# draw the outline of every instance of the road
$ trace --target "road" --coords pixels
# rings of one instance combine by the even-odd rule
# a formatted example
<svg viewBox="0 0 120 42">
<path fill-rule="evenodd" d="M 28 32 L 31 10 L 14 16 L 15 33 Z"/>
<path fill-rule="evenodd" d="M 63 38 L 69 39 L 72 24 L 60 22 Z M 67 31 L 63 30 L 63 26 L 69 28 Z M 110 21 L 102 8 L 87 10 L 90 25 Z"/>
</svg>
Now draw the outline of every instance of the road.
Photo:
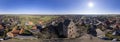
<svg viewBox="0 0 120 42">
<path fill-rule="evenodd" d="M 89 37 L 86 36 L 86 38 L 82 38 L 72 39 L 50 39 L 38 40 L 18 40 L 12 39 L 4 41 L 1 42 L 112 42 L 110 41 L 102 40 L 96 37 L 93 37 L 92 41 Z"/>
</svg>

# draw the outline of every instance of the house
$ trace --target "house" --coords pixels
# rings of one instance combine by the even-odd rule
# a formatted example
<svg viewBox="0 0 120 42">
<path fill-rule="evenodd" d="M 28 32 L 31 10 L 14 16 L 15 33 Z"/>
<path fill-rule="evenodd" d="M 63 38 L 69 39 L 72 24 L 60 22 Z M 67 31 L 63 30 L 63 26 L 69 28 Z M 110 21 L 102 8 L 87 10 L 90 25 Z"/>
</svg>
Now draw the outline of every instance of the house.
<svg viewBox="0 0 120 42">
<path fill-rule="evenodd" d="M 67 28 L 65 29 L 67 29 L 66 34 L 67 32 L 67 38 L 76 38 L 79 34 L 77 32 L 77 28 L 74 22 L 72 21 L 71 20 Z"/>
<path fill-rule="evenodd" d="M 13 28 L 12 31 L 8 32 L 7 35 L 9 37 L 14 37 L 18 35 L 23 33 L 24 31 L 24 29 L 22 28 L 18 28 L 17 26 Z"/>
<path fill-rule="evenodd" d="M 105 33 L 101 30 L 98 28 L 96 29 L 97 35 L 97 37 L 105 37 Z"/>
<path fill-rule="evenodd" d="M 80 35 L 78 34 L 77 30 L 78 31 L 77 27 L 73 21 L 73 20 L 68 19 L 64 19 L 60 21 L 58 20 L 55 24 L 58 24 L 56 25 L 50 25 L 48 29 L 49 29 L 49 33 L 53 34 L 52 33 L 56 34 L 59 38 L 75 38 Z M 54 21 L 53 22 L 50 24 L 54 24 Z M 50 35 L 52 36 L 54 35 Z"/>
<path fill-rule="evenodd" d="M 63 28 L 59 28 L 59 32 L 61 35 L 64 35 L 65 37 L 67 37 L 67 38 L 75 38 L 80 35 L 79 35 L 77 31 L 78 31 L 77 28 L 74 22 L 73 22 L 73 20 L 65 19 L 65 21 L 63 22 Z M 60 30 L 61 29 L 61 30 Z M 61 31 L 61 32 L 60 32 Z"/>
<path fill-rule="evenodd" d="M 41 31 L 36 27 L 38 26 L 32 26 L 31 30 L 29 30 L 31 33 L 36 34 L 34 33 L 39 33 Z"/>
<path fill-rule="evenodd" d="M 1 24 L 0 26 L 0 36 L 3 36 L 4 34 L 4 28 Z"/>
<path fill-rule="evenodd" d="M 0 30 L 4 29 L 4 28 L 1 24 L 0 26 Z"/>
<path fill-rule="evenodd" d="M 34 25 L 34 23 L 30 21 L 29 21 L 24 24 L 26 25 Z"/>
</svg>

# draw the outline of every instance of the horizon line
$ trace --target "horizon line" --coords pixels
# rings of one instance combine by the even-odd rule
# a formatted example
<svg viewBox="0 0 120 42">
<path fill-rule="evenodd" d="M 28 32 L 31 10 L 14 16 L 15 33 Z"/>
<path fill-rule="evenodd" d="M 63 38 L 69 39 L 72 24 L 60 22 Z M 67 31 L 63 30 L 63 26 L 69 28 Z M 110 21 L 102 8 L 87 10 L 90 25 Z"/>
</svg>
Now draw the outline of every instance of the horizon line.
<svg viewBox="0 0 120 42">
<path fill-rule="evenodd" d="M 11 14 L 0 14 L 1 15 L 120 15 L 120 13 L 115 13 L 117 14 L 113 13 L 101 13 L 89 14 L 81 14 L 80 12 L 80 14 L 68 13 L 70 14 L 66 13 L 62 14 L 63 13 L 53 14 L 55 13 L 51 14 L 53 13 L 47 14 L 38 13 L 36 14 L 37 13 L 33 14 L 34 13 L 30 14 L 22 14 L 24 13 L 20 14 L 22 13 L 17 14 L 13 14 L 9 13 Z"/>
</svg>

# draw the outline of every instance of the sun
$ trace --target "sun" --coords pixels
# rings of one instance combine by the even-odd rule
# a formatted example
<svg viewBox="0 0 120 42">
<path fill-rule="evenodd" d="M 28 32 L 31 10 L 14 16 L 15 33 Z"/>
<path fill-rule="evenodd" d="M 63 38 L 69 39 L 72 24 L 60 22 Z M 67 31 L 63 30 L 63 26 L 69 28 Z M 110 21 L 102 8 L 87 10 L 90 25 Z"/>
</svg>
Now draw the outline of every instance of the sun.
<svg viewBox="0 0 120 42">
<path fill-rule="evenodd" d="M 93 2 L 89 2 L 88 5 L 88 7 L 92 8 L 93 6 L 94 8 L 94 3 Z"/>
</svg>

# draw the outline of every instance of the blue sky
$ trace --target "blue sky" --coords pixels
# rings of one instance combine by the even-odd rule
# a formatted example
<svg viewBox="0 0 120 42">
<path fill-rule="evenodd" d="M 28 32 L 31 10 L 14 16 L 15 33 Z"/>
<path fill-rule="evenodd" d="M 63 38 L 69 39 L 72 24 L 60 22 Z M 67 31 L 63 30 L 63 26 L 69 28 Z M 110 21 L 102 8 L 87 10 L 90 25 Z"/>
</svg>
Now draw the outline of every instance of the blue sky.
<svg viewBox="0 0 120 42">
<path fill-rule="evenodd" d="M 115 13 L 119 14 L 120 12 L 120 0 L 0 0 L 0 11 L 1 15 L 3 13 L 9 13 L 13 14 L 11 13 L 18 14 L 24 14 L 22 13 L 31 14 L 35 14 L 33 13 L 38 14 L 94 14 L 99 13 L 99 14 L 104 13 L 108 14 L 106 13 Z M 89 2 L 92 2 L 94 5 L 91 9 L 88 5 Z"/>
</svg>

